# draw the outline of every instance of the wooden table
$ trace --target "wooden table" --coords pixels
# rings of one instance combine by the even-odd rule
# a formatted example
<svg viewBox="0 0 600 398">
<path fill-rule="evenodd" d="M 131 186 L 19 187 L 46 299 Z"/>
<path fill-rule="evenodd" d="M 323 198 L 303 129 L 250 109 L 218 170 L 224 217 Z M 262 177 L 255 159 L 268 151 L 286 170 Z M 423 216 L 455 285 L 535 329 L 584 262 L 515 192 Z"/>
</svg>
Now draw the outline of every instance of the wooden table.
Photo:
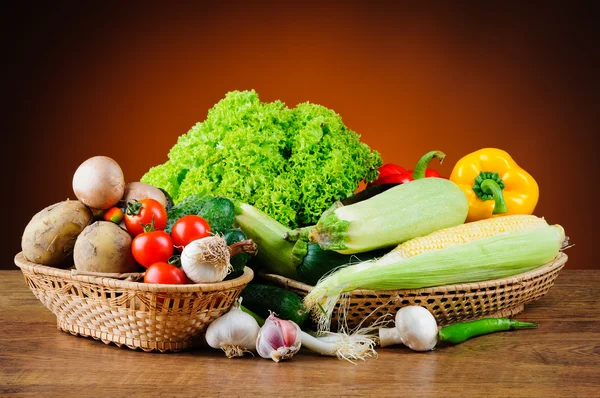
<svg viewBox="0 0 600 398">
<path fill-rule="evenodd" d="M 171 396 L 325 396 L 329 397 L 346 396 L 464 396 L 543 397 L 558 396 L 565 397 L 600 396 L 600 271 L 567 270 L 561 272 L 555 285 L 544 298 L 528 306 L 518 318 L 541 323 L 538 329 L 494 334 L 477 338 L 456 346 L 442 348 L 426 353 L 417 353 L 402 347 L 378 349 L 379 358 L 354 365 L 334 358 L 320 357 L 303 351 L 287 362 L 277 363 L 259 358 L 226 359 L 220 351 L 203 348 L 172 354 L 146 353 L 104 344 L 89 338 L 75 337 L 57 330 L 54 316 L 31 293 L 24 282 L 20 271 L 0 271 L 0 342 L 0 396 Z"/>
</svg>

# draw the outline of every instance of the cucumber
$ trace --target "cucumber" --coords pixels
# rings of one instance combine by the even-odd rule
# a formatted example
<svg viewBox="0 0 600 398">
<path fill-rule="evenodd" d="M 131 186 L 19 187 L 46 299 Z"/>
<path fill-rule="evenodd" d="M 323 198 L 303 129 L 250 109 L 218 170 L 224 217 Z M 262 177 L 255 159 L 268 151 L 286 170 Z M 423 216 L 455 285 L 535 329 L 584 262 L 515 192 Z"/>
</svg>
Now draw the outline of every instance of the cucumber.
<svg viewBox="0 0 600 398">
<path fill-rule="evenodd" d="M 225 197 L 214 197 L 206 201 L 198 214 L 200 216 L 207 220 L 211 228 L 211 232 L 216 233 L 223 233 L 233 226 L 235 215 L 235 207 L 232 201 Z"/>
<path fill-rule="evenodd" d="M 305 322 L 309 315 L 304 306 L 301 298 L 296 294 L 290 291 L 275 286 L 256 284 L 248 284 L 241 294 L 243 306 L 247 308 L 263 318 L 268 318 L 270 311 L 276 314 L 279 318 L 293 321 L 300 326 Z"/>
<path fill-rule="evenodd" d="M 238 277 L 242 275 L 244 271 L 244 267 L 247 265 L 248 261 L 251 256 L 246 253 L 242 253 L 235 256 L 231 257 L 230 262 L 233 267 L 233 271 L 224 279 L 226 280 L 233 279 Z M 226 230 L 223 236 L 226 241 L 228 246 L 230 246 L 233 244 L 247 239 L 247 237 L 241 229 L 237 228 Z"/>
</svg>

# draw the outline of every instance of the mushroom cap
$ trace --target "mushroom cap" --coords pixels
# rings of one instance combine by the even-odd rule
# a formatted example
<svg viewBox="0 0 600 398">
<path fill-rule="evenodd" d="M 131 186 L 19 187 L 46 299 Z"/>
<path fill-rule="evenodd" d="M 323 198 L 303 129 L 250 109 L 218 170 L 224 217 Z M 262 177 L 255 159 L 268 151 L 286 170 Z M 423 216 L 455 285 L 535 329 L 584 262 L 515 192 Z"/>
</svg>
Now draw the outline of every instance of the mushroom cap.
<svg viewBox="0 0 600 398">
<path fill-rule="evenodd" d="M 434 317 L 426 308 L 418 306 L 408 306 L 400 309 L 396 315 L 396 327 L 400 334 L 402 342 L 411 349 L 417 351 L 428 351 L 434 348 L 438 340 L 438 326 Z"/>
</svg>

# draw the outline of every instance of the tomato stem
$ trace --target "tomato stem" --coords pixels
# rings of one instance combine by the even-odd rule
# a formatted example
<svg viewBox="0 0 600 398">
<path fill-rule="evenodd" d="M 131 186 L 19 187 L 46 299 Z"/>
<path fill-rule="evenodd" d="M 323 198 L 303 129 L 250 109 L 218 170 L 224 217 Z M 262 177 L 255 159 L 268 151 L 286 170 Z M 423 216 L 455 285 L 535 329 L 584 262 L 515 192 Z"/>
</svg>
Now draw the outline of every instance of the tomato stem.
<svg viewBox="0 0 600 398">
<path fill-rule="evenodd" d="M 144 232 L 151 232 L 155 230 L 154 217 L 154 215 L 152 215 L 151 223 L 147 224 L 144 224 L 140 222 L 140 224 L 142 227 Z"/>
<path fill-rule="evenodd" d="M 138 215 L 141 210 L 143 204 L 136 199 L 133 199 L 128 202 L 127 203 L 126 214 L 130 216 L 133 216 Z"/>
<path fill-rule="evenodd" d="M 175 266 L 179 268 L 181 267 L 180 255 L 173 255 L 168 259 L 167 263 Z"/>
</svg>

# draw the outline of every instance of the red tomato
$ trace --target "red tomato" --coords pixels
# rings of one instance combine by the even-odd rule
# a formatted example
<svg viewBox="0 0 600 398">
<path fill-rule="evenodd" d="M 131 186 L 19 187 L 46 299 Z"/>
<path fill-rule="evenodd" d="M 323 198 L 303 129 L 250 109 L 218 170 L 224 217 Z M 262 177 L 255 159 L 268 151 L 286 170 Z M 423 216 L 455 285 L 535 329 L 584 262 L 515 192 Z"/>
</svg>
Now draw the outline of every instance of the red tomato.
<svg viewBox="0 0 600 398">
<path fill-rule="evenodd" d="M 103 215 L 103 219 L 106 221 L 110 221 L 114 223 L 119 224 L 123 221 L 124 215 L 123 211 L 119 208 L 117 207 L 113 207 L 107 210 L 106 210 L 104 214 Z"/>
<path fill-rule="evenodd" d="M 154 199 L 147 198 L 139 201 L 133 200 L 129 202 L 124 218 L 125 225 L 129 233 L 134 236 L 138 235 L 144 232 L 144 225 L 150 226 L 153 224 L 153 230 L 164 230 L 167 224 L 167 214 L 166 210 L 162 204 Z"/>
<path fill-rule="evenodd" d="M 158 262 L 149 266 L 146 271 L 144 277 L 144 283 L 174 284 L 186 284 L 186 275 L 183 270 L 165 262 Z"/>
<path fill-rule="evenodd" d="M 163 231 L 153 231 L 140 234 L 133 239 L 131 247 L 133 256 L 138 263 L 146 268 L 157 262 L 167 262 L 172 255 L 174 250 L 173 246 L 173 242 L 169 234 Z"/>
<path fill-rule="evenodd" d="M 188 244 L 193 241 L 202 238 L 210 236 L 210 227 L 208 222 L 202 217 L 195 215 L 188 215 L 182 217 L 175 222 L 172 228 L 171 235 L 174 246 L 181 250 Z"/>
</svg>

